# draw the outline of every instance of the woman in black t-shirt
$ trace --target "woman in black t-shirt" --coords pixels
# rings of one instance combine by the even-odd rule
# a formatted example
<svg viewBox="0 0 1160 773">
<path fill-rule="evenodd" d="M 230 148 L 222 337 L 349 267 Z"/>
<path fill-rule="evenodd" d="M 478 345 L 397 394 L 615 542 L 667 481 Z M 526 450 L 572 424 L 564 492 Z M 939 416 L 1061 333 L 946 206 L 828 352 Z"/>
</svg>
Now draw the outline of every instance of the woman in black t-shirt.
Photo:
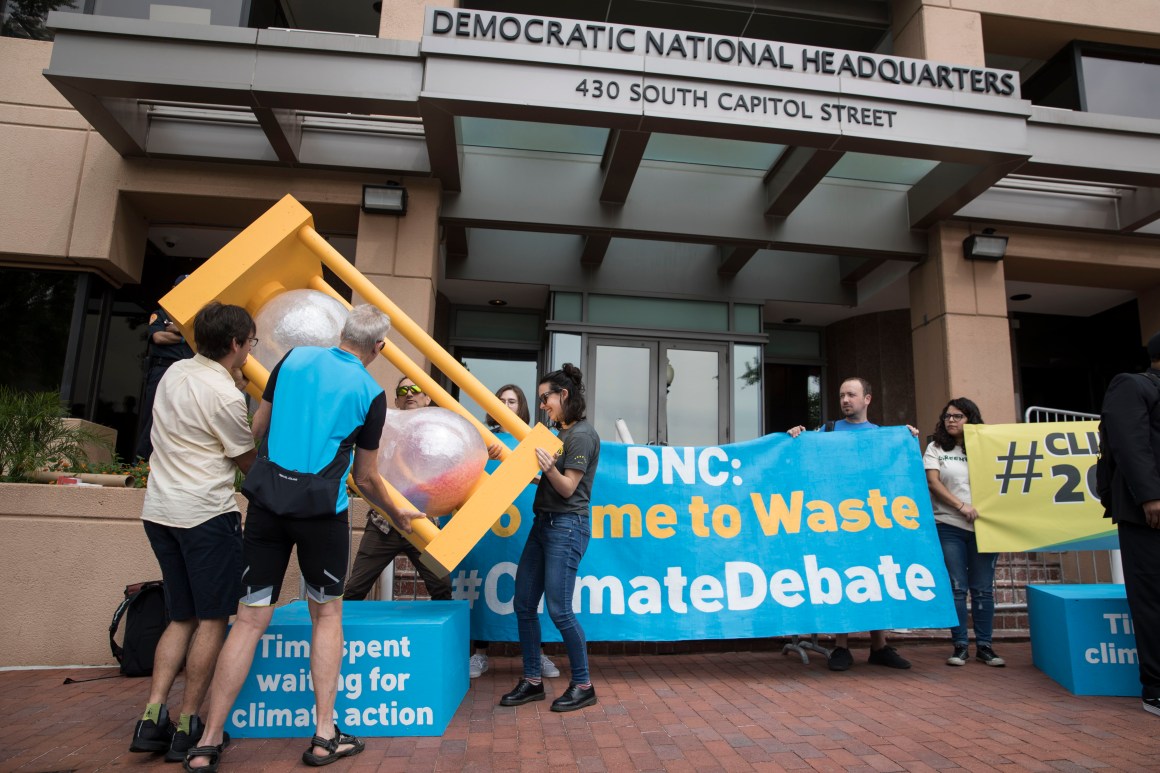
<svg viewBox="0 0 1160 773">
<path fill-rule="evenodd" d="M 563 638 L 572 670 L 569 688 L 550 706 L 553 711 L 573 711 L 598 702 L 589 675 L 585 636 L 571 608 L 578 566 L 586 550 L 590 535 L 589 501 L 600 450 L 599 436 L 585 418 L 584 389 L 580 370 L 570 363 L 542 378 L 537 389 L 538 403 L 559 428 L 564 451 L 557 457 L 542 448 L 536 451 L 541 473 L 533 505 L 535 519 L 520 560 L 516 578 L 514 602 L 524 663 L 524 676 L 513 690 L 502 697 L 501 705 L 512 706 L 545 699 L 540 660 L 541 630 L 536 608 L 544 597 L 549 615 Z"/>
</svg>

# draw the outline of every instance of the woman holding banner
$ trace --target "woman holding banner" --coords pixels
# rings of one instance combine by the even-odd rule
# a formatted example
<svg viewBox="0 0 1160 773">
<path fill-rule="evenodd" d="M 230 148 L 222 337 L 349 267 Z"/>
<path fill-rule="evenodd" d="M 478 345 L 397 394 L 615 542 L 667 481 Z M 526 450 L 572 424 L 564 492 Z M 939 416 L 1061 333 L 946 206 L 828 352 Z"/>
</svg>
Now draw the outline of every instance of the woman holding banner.
<svg viewBox="0 0 1160 773">
<path fill-rule="evenodd" d="M 524 424 L 530 424 L 531 417 L 528 404 L 523 390 L 515 384 L 505 384 L 495 391 L 495 396 L 511 410 Z M 488 648 L 491 642 L 484 640 L 473 640 L 474 653 L 469 657 L 469 678 L 474 679 L 480 677 L 489 667 Z M 546 654 L 541 653 L 541 676 L 556 677 L 560 676 L 560 670 Z M 499 459 L 503 446 L 497 443 L 488 448 L 489 456 L 492 460 Z M 503 430 L 499 424 L 491 415 L 487 415 L 486 422 L 489 428 L 496 432 Z"/>
<path fill-rule="evenodd" d="M 964 666 L 969 659 L 966 598 L 969 589 L 971 600 L 971 612 L 976 642 L 976 659 L 989 666 L 1004 667 L 1005 661 L 993 652 L 992 643 L 994 574 L 998 553 L 979 553 L 974 526 L 979 514 L 972 504 L 966 452 L 963 441 L 965 424 L 983 424 L 980 411 L 973 401 L 962 396 L 951 400 L 944 408 L 930 443 L 923 456 L 940 541 L 952 586 L 958 622 L 951 630 L 954 652 L 946 661 L 949 666 Z"/>
<path fill-rule="evenodd" d="M 579 563 L 585 553 L 590 535 L 589 501 L 600 450 L 600 440 L 594 428 L 585 419 L 584 389 L 580 369 L 570 363 L 542 378 L 537 388 L 538 402 L 552 422 L 559 426 L 563 449 L 558 457 L 541 448 L 535 451 L 541 472 L 533 505 L 535 518 L 517 568 L 514 603 L 524 664 L 523 677 L 514 689 L 502 697 L 500 705 L 515 706 L 546 698 L 542 681 L 541 632 L 537 608 L 544 597 L 549 615 L 562 636 L 570 660 L 571 676 L 569 688 L 553 702 L 550 710 L 560 712 L 573 711 L 598 702 L 589 675 L 585 635 L 572 610 L 572 597 Z"/>
</svg>

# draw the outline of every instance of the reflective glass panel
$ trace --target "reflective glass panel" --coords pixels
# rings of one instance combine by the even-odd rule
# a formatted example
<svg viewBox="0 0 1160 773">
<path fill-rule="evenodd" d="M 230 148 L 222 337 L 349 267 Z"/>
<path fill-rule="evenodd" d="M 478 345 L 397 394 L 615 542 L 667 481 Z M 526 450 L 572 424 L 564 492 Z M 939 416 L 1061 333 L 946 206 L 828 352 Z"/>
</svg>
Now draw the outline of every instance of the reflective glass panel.
<svg viewBox="0 0 1160 773">
<path fill-rule="evenodd" d="M 734 330 L 739 332 L 754 333 L 761 333 L 761 307 L 756 305 L 740 304 L 734 304 Z"/>
<path fill-rule="evenodd" d="M 455 334 L 456 338 L 491 340 L 505 340 L 527 342 L 535 342 L 540 340 L 541 330 L 541 322 L 538 314 L 514 312 L 495 312 L 479 310 L 459 309 L 455 316 Z"/>
<path fill-rule="evenodd" d="M 596 357 L 597 365 L 592 404 L 589 408 L 589 415 L 600 437 L 609 441 L 618 441 L 616 419 L 624 419 L 634 443 L 644 444 L 650 441 L 649 433 L 651 348 L 609 345 L 596 345 Z"/>
<path fill-rule="evenodd" d="M 169 0 L 159 3 L 148 0 L 95 0 L 93 15 L 209 25 L 246 26 L 247 20 L 244 15 L 249 9 L 249 4 L 241 0 Z"/>
<path fill-rule="evenodd" d="M 532 421 L 537 419 L 533 404 L 538 375 L 535 361 L 522 361 L 473 356 L 463 358 L 464 366 L 493 393 L 501 386 L 514 383 L 522 390 L 528 403 Z M 464 391 L 460 390 L 459 401 L 473 416 L 486 423 L 486 413 L 482 407 Z"/>
<path fill-rule="evenodd" d="M 11 37 L 34 40 L 53 40 L 53 32 L 46 27 L 46 20 L 49 12 L 54 11 L 77 13 L 83 12 L 85 0 L 0 0 L 0 37 Z"/>
<path fill-rule="evenodd" d="M 580 367 L 583 372 L 586 367 L 582 362 L 582 337 L 577 334 L 553 333 L 551 339 L 551 358 L 550 371 L 561 369 L 565 363 L 572 363 Z"/>
<path fill-rule="evenodd" d="M 761 348 L 756 345 L 735 345 L 733 363 L 733 443 L 755 439 L 762 434 L 761 410 L 762 394 L 762 373 Z"/>
<path fill-rule="evenodd" d="M 765 349 L 767 359 L 787 359 L 810 360 L 821 358 L 821 337 L 819 332 L 810 330 L 795 330 L 771 329 L 767 331 L 769 339 Z"/>
<path fill-rule="evenodd" d="M 666 434 L 668 446 L 700 446 L 715 445 L 720 442 L 719 408 L 720 402 L 719 353 L 715 351 L 691 350 L 668 348 L 666 368 L 671 367 L 672 378 L 664 398 L 666 402 Z"/>
<path fill-rule="evenodd" d="M 583 298 L 580 293 L 566 293 L 560 292 L 553 295 L 553 319 L 559 321 L 582 321 L 582 302 Z"/>
<path fill-rule="evenodd" d="M 594 155 L 603 155 L 609 129 L 604 128 L 469 117 L 461 117 L 460 122 L 460 140 L 462 145 Z"/>
<path fill-rule="evenodd" d="M 724 167 L 763 170 L 770 168 L 784 150 L 786 146 L 745 141 L 658 133 L 653 133 L 650 138 L 643 159 L 648 160 L 698 164 Z"/>
<path fill-rule="evenodd" d="M 845 153 L 830 171 L 827 177 L 833 178 L 908 185 L 916 183 L 938 165 L 936 161 L 858 153 Z"/>
<path fill-rule="evenodd" d="M 615 324 L 632 327 L 718 331 L 729 331 L 728 305 L 724 303 L 686 300 L 590 294 L 588 300 L 588 322 L 604 324 Z"/>
<path fill-rule="evenodd" d="M 1160 118 L 1160 65 L 1149 62 L 1130 61 L 1084 56 L 1082 60 L 1083 82 L 1087 111 L 1092 112 L 1149 118 Z"/>
<path fill-rule="evenodd" d="M 0 281 L 5 289 L 0 295 L 0 323 L 6 333 L 0 339 L 0 384 L 19 391 L 56 392 L 60 390 L 70 332 L 71 314 L 75 301 L 78 277 L 75 273 L 59 271 L 37 271 L 17 269 L 0 269 Z"/>
</svg>

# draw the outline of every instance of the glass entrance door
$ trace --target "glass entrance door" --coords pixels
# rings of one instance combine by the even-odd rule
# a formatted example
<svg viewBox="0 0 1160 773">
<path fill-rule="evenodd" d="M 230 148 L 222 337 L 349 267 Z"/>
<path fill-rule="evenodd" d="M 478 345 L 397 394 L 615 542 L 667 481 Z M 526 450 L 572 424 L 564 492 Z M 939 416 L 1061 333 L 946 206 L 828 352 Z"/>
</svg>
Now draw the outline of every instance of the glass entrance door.
<svg viewBox="0 0 1160 773">
<path fill-rule="evenodd" d="M 589 341 L 588 358 L 590 374 L 588 415 L 601 438 L 608 441 L 625 442 L 617 431 L 617 420 L 623 421 L 633 442 L 637 444 L 655 443 L 657 436 L 656 408 L 657 374 L 656 366 L 658 347 L 656 341 L 632 341 L 591 337 Z"/>
<path fill-rule="evenodd" d="M 726 400 L 722 400 L 721 375 L 726 369 L 726 346 L 717 344 L 669 343 L 662 342 L 660 346 L 661 356 L 659 365 L 663 369 L 666 387 L 660 395 L 659 406 L 660 410 L 658 444 L 678 446 L 708 446 L 725 442 L 726 412 Z"/>
<path fill-rule="evenodd" d="M 728 396 L 722 392 L 721 373 L 727 373 L 728 344 L 722 344 L 656 339 L 635 340 L 589 337 L 587 351 L 589 370 L 589 415 L 601 437 L 609 441 L 619 441 L 616 421 L 623 420 L 634 444 L 705 446 L 728 442 Z"/>
</svg>

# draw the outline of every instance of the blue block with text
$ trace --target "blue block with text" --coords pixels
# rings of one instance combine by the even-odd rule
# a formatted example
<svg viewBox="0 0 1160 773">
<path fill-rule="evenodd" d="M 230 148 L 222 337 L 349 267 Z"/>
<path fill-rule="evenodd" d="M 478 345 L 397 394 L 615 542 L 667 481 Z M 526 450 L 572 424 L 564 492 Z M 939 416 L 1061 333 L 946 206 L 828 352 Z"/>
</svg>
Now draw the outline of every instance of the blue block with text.
<svg viewBox="0 0 1160 773">
<path fill-rule="evenodd" d="M 1136 644 L 1123 584 L 1085 584 L 1081 585 L 1028 585 L 1027 594 L 1033 661 L 1035 666 L 1076 695 L 1137 696 L 1141 693 Z"/>
<path fill-rule="evenodd" d="M 345 602 L 343 612 L 344 646 L 334 719 L 346 732 L 367 737 L 410 736 L 437 736 L 443 733 L 468 689 L 469 616 L 467 603 L 459 601 Z M 234 737 L 312 737 L 316 726 L 313 685 L 310 675 L 311 624 L 306 602 L 295 602 L 275 610 L 271 625 L 259 643 L 249 675 L 228 717 L 226 728 Z"/>
</svg>

